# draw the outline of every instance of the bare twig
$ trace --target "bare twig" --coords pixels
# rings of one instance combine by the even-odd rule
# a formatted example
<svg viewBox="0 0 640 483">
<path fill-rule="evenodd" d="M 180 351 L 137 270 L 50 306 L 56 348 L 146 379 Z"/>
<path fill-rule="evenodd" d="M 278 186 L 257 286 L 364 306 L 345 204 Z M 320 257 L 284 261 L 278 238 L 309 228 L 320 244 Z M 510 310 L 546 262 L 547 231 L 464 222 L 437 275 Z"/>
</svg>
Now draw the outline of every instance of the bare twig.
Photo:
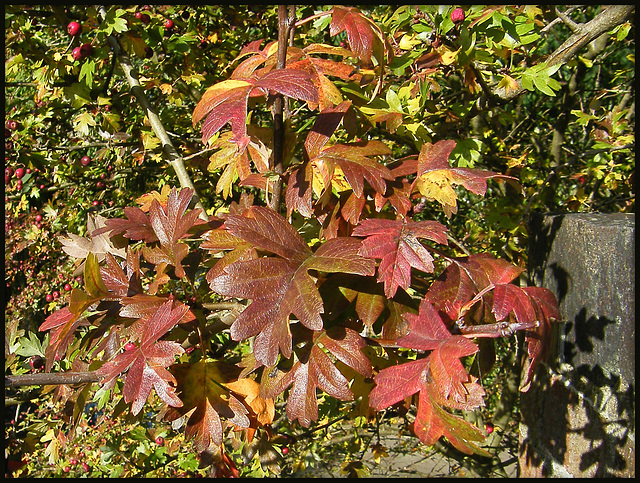
<svg viewBox="0 0 640 483">
<path fill-rule="evenodd" d="M 40 385 L 84 384 L 96 382 L 100 382 L 101 378 L 95 371 L 91 372 L 73 372 L 51 373 L 40 373 L 17 375 L 5 375 L 5 387 L 14 387 Z"/>
</svg>

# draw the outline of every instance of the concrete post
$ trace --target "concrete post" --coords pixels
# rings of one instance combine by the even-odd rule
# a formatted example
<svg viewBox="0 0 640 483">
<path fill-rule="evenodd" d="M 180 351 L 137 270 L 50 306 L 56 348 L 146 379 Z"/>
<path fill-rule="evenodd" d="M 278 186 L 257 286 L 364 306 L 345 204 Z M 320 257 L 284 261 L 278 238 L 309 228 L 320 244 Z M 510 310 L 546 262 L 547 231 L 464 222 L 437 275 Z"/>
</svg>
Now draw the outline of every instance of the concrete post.
<svg viewBox="0 0 640 483">
<path fill-rule="evenodd" d="M 519 461 L 521 477 L 635 477 L 635 214 L 605 214 L 568 213 L 564 214 L 533 214 L 529 222 L 530 234 L 529 266 L 532 284 L 549 288 L 558 298 L 560 311 L 566 322 L 557 325 L 557 342 L 547 363 L 540 367 L 530 390 L 521 395 L 521 415 Z"/>
</svg>

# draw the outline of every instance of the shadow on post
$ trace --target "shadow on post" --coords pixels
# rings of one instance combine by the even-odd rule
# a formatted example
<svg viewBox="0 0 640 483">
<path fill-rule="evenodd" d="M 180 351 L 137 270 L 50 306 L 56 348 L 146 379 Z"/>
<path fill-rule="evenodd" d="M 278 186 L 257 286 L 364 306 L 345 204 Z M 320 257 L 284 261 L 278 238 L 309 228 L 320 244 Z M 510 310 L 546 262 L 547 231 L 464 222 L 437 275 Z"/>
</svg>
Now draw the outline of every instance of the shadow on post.
<svg viewBox="0 0 640 483">
<path fill-rule="evenodd" d="M 566 214 L 534 214 L 530 221 L 530 272 L 531 283 L 551 289 L 556 295 L 565 322 L 556 326 L 555 342 L 549 361 L 541 367 L 529 392 L 521 394 L 520 477 L 634 477 L 635 470 L 635 214 Z"/>
</svg>

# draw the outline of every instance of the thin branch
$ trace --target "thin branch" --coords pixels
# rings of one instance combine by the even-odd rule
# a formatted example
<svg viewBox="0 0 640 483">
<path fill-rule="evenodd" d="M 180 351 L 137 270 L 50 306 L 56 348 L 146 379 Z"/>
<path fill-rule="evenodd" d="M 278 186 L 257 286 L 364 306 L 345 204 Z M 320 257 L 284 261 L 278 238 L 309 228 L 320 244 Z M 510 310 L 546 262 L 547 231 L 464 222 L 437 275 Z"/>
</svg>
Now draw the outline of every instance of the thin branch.
<svg viewBox="0 0 640 483">
<path fill-rule="evenodd" d="M 123 70 L 132 92 L 143 109 L 155 134 L 162 143 L 165 157 L 176 173 L 181 186 L 191 188 L 194 193 L 195 207 L 201 209 L 200 216 L 203 220 L 208 221 L 208 217 L 186 168 L 183 159 L 174 147 L 172 142 L 158 115 L 146 95 L 138 79 L 138 74 L 135 70 L 129 57 L 121 47 L 117 39 L 113 36 L 109 36 L 108 41 Z M 106 17 L 106 11 L 101 7 L 100 12 L 103 18 Z"/>
<path fill-rule="evenodd" d="M 14 387 L 40 385 L 86 384 L 87 383 L 101 382 L 101 377 L 94 371 L 92 372 L 73 372 L 51 373 L 38 373 L 18 375 L 5 375 L 5 387 Z"/>
<path fill-rule="evenodd" d="M 546 62 L 548 66 L 559 64 L 565 64 L 570 60 L 583 48 L 595 39 L 631 18 L 635 10 L 635 5 L 611 5 L 603 7 L 603 10 L 590 21 L 582 24 L 577 24 L 575 33 L 571 36 L 547 58 Z M 494 88 L 492 93 L 497 96 L 503 101 L 509 101 L 523 93 L 525 89 L 522 86 L 521 78 L 517 81 L 518 87 L 515 89 L 508 89 L 506 87 Z"/>
<path fill-rule="evenodd" d="M 284 107 L 286 100 L 285 95 L 277 94 L 274 101 L 273 114 L 273 170 L 279 175 L 284 174 L 284 155 L 285 133 Z M 279 5 L 278 14 L 278 45 L 276 69 L 284 69 L 286 65 L 286 58 L 288 43 L 293 31 L 295 24 L 295 6 Z M 279 213 L 282 195 L 282 187 L 283 183 L 281 177 L 275 181 L 271 198 L 269 201 L 269 207 Z"/>
</svg>

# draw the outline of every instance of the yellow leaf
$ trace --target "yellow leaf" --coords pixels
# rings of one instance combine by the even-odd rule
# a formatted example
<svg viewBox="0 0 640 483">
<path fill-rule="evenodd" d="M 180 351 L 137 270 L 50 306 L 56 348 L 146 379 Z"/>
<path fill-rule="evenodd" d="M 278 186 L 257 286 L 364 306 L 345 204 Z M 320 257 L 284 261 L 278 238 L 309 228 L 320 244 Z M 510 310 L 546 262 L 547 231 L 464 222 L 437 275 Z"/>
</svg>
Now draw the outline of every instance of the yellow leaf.
<svg viewBox="0 0 640 483">
<path fill-rule="evenodd" d="M 452 186 L 454 179 L 453 174 L 447 170 L 434 170 L 426 173 L 416 180 L 416 186 L 421 194 L 427 199 L 436 201 L 443 205 L 445 212 L 449 217 L 451 213 L 457 213 L 457 195 Z"/>
<path fill-rule="evenodd" d="M 501 80 L 498 85 L 498 88 L 504 87 L 506 94 L 510 91 L 517 91 L 518 89 L 518 84 L 516 80 L 509 76 L 505 74 Z"/>
<path fill-rule="evenodd" d="M 405 35 L 404 35 L 400 41 L 398 45 L 402 50 L 412 50 L 414 46 L 420 43 L 421 43 L 421 41 L 413 36 Z"/>
<path fill-rule="evenodd" d="M 446 49 L 445 48 L 445 52 L 441 54 L 442 64 L 446 65 L 450 65 L 456 62 L 457 56 L 461 49 L 457 49 L 456 51 L 450 51 Z"/>
<path fill-rule="evenodd" d="M 153 199 L 156 199 L 161 205 L 166 207 L 170 190 L 170 185 L 164 185 L 159 193 L 155 190 L 150 193 L 145 194 L 141 196 L 134 201 L 141 205 L 140 209 L 145 212 L 148 212 L 150 208 Z"/>
<path fill-rule="evenodd" d="M 168 95 L 172 93 L 173 91 L 173 86 L 170 84 L 166 83 L 162 83 L 159 87 L 162 93 L 166 95 Z"/>
<path fill-rule="evenodd" d="M 344 173 L 340 166 L 336 165 L 334 168 L 333 176 L 331 181 L 332 185 L 338 192 L 347 191 L 352 189 L 349 183 L 346 181 Z"/>
<path fill-rule="evenodd" d="M 236 393 L 244 396 L 246 402 L 253 410 L 256 414 L 259 422 L 265 425 L 272 423 L 275 415 L 275 408 L 273 399 L 269 398 L 263 398 L 259 396 L 260 386 L 256 381 L 246 378 L 242 378 L 235 381 L 231 382 L 225 384 L 227 388 Z"/>
</svg>

